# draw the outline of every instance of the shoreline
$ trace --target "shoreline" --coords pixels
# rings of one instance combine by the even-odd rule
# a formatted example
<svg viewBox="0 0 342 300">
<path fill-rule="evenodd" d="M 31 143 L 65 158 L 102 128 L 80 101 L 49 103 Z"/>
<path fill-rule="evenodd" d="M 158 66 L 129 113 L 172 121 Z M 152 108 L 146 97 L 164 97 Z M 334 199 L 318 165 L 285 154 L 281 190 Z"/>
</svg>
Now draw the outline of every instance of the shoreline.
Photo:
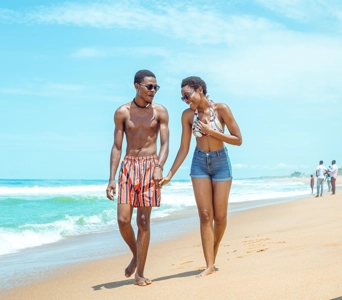
<svg viewBox="0 0 342 300">
<path fill-rule="evenodd" d="M 122 299 L 138 296 L 143 299 L 153 299 L 176 298 L 191 299 L 195 298 L 203 299 L 209 297 L 217 300 L 220 293 L 232 299 L 330 299 L 342 296 L 342 264 L 339 256 L 342 251 L 342 218 L 338 215 L 342 208 L 342 193 L 338 190 L 336 195 L 317 198 L 311 196 L 293 201 L 282 201 L 275 204 L 261 206 L 229 213 L 227 229 L 221 244 L 217 260 L 218 273 L 202 278 L 195 277 L 205 265 L 201 245 L 197 216 L 190 222 L 191 230 L 172 239 L 151 242 L 145 272 L 154 282 L 151 286 L 144 288 L 136 287 L 132 278 L 126 279 L 122 273 L 132 256 L 125 251 L 120 252 L 118 256 L 108 256 L 57 267 L 45 274 L 32 273 L 33 280 L 25 282 L 20 286 L 0 291 L 6 299 L 109 299 L 115 297 Z M 152 226 L 152 238 L 155 233 Z M 257 286 L 265 288 L 260 290 Z"/>
<path fill-rule="evenodd" d="M 84 263 L 90 261 L 130 254 L 129 250 L 120 235 L 118 230 L 107 231 L 76 236 L 70 236 L 57 242 L 30 248 L 24 249 L 20 251 L 0 256 L 0 264 L 2 268 L 0 275 L 0 290 L 5 290 L 15 288 L 31 284 L 51 274 L 51 270 L 57 270 L 57 269 Z M 190 207 L 186 210 L 177 212 L 177 215 L 172 215 L 162 218 L 156 218 L 151 220 L 151 246 L 164 242 L 169 242 L 183 237 L 199 230 L 199 221 L 196 207 Z M 295 201 L 304 197 L 298 196 L 239 202 L 233 202 L 228 204 L 228 217 L 233 214 L 240 213 L 246 210 L 291 201 Z M 137 229 L 133 219 L 132 223 L 135 233 Z"/>
</svg>

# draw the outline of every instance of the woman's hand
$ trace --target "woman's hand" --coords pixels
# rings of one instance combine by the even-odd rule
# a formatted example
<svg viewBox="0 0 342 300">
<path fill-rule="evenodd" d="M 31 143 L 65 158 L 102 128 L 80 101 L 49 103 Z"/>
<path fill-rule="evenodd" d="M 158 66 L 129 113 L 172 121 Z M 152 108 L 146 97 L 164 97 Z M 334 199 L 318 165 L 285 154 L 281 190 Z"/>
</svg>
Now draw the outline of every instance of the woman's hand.
<svg viewBox="0 0 342 300">
<path fill-rule="evenodd" d="M 207 118 L 206 118 L 202 121 L 198 119 L 196 122 L 195 126 L 196 130 L 200 131 L 200 132 L 205 134 L 209 134 L 211 130 L 211 127 L 209 122 Z"/>
<path fill-rule="evenodd" d="M 167 176 L 165 177 L 161 180 L 159 182 L 160 187 L 162 187 L 162 186 L 167 184 L 171 181 L 171 177 Z"/>
</svg>

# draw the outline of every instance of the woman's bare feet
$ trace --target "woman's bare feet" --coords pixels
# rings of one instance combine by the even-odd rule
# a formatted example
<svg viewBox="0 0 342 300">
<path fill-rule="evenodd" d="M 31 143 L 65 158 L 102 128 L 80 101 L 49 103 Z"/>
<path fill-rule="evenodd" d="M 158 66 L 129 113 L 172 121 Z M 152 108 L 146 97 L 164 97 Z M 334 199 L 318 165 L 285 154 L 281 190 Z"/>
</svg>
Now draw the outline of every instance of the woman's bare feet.
<svg viewBox="0 0 342 300">
<path fill-rule="evenodd" d="M 148 285 L 152 284 L 152 281 L 149 279 L 144 277 L 145 283 Z"/>
<path fill-rule="evenodd" d="M 196 276 L 197 277 L 203 277 L 211 274 L 215 272 L 215 270 L 214 266 L 212 267 L 206 268 L 206 269 Z"/>
<path fill-rule="evenodd" d="M 125 275 L 127 278 L 131 276 L 135 271 L 136 267 L 136 259 L 133 257 L 130 263 L 126 269 L 125 270 Z"/>
</svg>

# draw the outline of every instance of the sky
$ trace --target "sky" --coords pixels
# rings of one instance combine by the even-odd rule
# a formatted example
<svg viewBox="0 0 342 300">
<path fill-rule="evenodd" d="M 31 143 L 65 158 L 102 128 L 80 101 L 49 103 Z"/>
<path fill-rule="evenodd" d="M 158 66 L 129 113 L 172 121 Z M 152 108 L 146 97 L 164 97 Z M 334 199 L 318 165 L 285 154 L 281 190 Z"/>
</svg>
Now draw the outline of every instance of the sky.
<svg viewBox="0 0 342 300">
<path fill-rule="evenodd" d="M 262 176 L 284 176 L 296 171 L 312 175 L 321 159 L 327 167 L 334 158 L 338 166 L 342 165 L 342 23 L 342 1 L 304 0 L 178 1 L 154 0 L 138 1 L 63 1 L 45 0 L 17 1 L 2 0 L 0 8 L 0 179 L 109 179 L 109 159 L 114 132 L 113 114 L 119 106 L 132 100 L 135 95 L 133 82 L 134 74 L 141 69 L 148 69 L 154 72 L 161 87 L 154 100 L 169 111 L 170 151 L 164 170 L 165 176 L 171 167 L 180 145 L 181 113 L 187 106 L 180 99 L 180 86 L 182 78 L 199 75 L 207 83 L 208 93 L 213 101 L 226 103 L 232 111 L 242 133 L 243 143 L 240 147 L 226 144 L 233 167 L 233 178 L 250 178 Z M 189 154 L 173 179 L 188 179 L 195 142 L 193 137 Z"/>
</svg>

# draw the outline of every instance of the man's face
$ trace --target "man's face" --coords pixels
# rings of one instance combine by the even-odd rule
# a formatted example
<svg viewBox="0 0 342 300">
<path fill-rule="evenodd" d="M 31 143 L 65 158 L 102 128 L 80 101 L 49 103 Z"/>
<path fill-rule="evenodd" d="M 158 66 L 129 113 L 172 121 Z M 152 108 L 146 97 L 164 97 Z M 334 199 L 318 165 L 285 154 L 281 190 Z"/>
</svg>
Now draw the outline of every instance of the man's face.
<svg viewBox="0 0 342 300">
<path fill-rule="evenodd" d="M 147 102 L 151 103 L 153 100 L 156 93 L 159 88 L 158 84 L 157 86 L 156 78 L 152 77 L 144 77 L 144 78 L 140 84 L 136 84 L 137 91 L 137 95 L 138 95 L 144 100 Z"/>
</svg>

